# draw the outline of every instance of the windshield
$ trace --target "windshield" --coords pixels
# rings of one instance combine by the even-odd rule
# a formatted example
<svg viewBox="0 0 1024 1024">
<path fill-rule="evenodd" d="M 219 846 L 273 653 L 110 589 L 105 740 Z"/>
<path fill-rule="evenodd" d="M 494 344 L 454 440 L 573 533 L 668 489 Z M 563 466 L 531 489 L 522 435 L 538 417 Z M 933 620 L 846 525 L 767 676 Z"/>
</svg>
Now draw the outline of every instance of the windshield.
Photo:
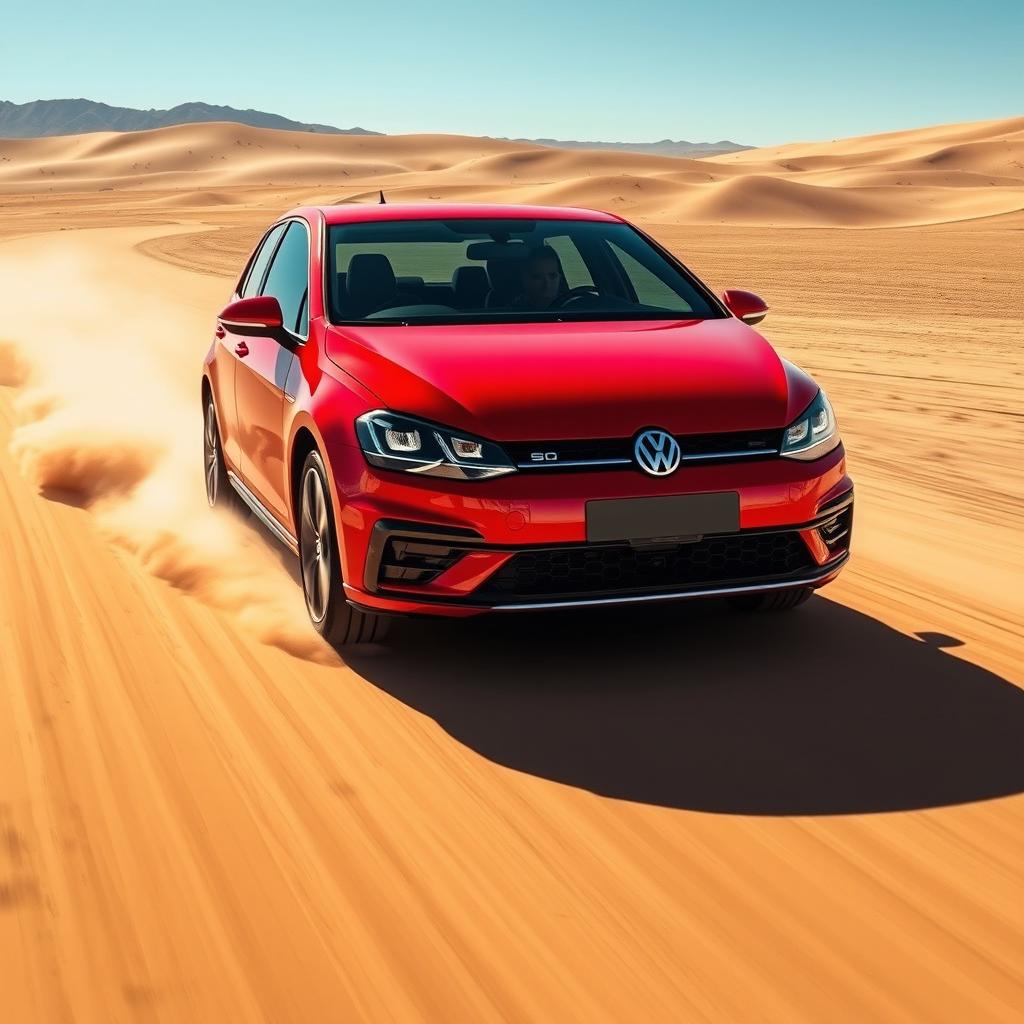
<svg viewBox="0 0 1024 1024">
<path fill-rule="evenodd" d="M 328 238 L 328 291 L 331 320 L 336 323 L 401 324 L 421 323 L 542 322 L 580 320 L 701 319 L 725 316 L 706 290 L 626 223 L 574 220 L 479 219 L 362 222 L 330 226 Z"/>
</svg>

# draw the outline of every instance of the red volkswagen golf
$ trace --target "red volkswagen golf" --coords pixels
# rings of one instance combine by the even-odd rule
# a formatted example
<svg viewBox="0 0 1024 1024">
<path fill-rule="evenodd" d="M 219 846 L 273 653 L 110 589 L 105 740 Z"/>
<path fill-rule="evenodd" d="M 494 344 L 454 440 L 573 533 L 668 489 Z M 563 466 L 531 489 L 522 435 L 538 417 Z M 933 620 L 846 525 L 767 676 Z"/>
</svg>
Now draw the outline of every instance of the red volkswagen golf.
<svg viewBox="0 0 1024 1024">
<path fill-rule="evenodd" d="M 614 215 L 577 209 L 428 204 L 299 208 L 272 225 L 247 263 L 232 300 L 219 316 L 202 380 L 206 484 L 209 504 L 246 506 L 299 558 L 306 603 L 314 627 L 336 646 L 377 640 L 394 612 L 452 616 L 721 596 L 746 609 L 791 609 L 837 575 L 848 558 L 854 494 L 832 408 L 810 376 L 778 355 L 754 328 L 768 308 L 749 292 L 726 291 L 721 300 L 653 239 Z"/>
</svg>

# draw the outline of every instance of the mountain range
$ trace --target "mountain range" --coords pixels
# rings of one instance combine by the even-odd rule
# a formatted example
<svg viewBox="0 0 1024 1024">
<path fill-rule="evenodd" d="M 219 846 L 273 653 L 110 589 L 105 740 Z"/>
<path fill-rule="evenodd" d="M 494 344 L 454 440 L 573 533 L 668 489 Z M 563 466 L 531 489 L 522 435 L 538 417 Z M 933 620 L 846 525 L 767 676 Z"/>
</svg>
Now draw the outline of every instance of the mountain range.
<svg viewBox="0 0 1024 1024">
<path fill-rule="evenodd" d="M 184 103 L 167 110 L 118 107 L 86 99 L 38 100 L 22 104 L 0 100 L 0 138 L 32 138 L 104 131 L 140 131 L 182 124 L 209 122 L 230 122 L 263 128 L 332 134 L 376 135 L 381 134 L 357 127 L 343 129 L 328 125 L 298 122 L 279 115 L 250 109 L 245 110 L 199 102 Z"/>
<path fill-rule="evenodd" d="M 544 138 L 535 139 L 516 139 L 508 141 L 524 142 L 556 148 L 567 149 L 575 148 L 613 150 L 643 153 L 651 155 L 686 157 L 696 158 L 742 151 L 752 148 L 726 140 L 715 142 L 691 142 L 683 140 L 676 141 L 669 139 L 648 143 L 560 140 Z"/>
<path fill-rule="evenodd" d="M 0 138 L 33 138 L 103 131 L 140 131 L 182 124 L 209 122 L 229 122 L 264 128 L 343 135 L 379 135 L 384 134 L 359 127 L 343 128 L 323 124 L 298 122 L 276 114 L 250 109 L 245 110 L 199 102 L 184 103 L 169 109 L 140 109 L 114 106 L 86 99 L 38 100 L 21 104 L 0 100 Z M 740 151 L 749 148 L 727 140 L 695 143 L 667 139 L 649 143 L 635 143 L 563 140 L 541 138 L 507 140 L 567 149 L 575 148 L 616 150 L 666 156 L 700 157 Z"/>
</svg>

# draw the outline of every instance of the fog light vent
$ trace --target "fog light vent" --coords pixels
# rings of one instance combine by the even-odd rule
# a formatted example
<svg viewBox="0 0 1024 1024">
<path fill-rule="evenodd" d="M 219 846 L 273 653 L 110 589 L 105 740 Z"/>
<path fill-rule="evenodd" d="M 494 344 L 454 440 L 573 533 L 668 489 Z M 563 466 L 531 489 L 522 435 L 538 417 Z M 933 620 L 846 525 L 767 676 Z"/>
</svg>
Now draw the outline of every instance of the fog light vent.
<svg viewBox="0 0 1024 1024">
<path fill-rule="evenodd" d="M 853 510 L 850 506 L 817 527 L 819 536 L 831 552 L 838 552 L 849 547 Z"/>
<path fill-rule="evenodd" d="M 423 584 L 431 581 L 453 565 L 463 554 L 464 550 L 442 544 L 397 538 L 393 538 L 387 541 L 380 565 L 379 579 L 383 583 Z"/>
</svg>

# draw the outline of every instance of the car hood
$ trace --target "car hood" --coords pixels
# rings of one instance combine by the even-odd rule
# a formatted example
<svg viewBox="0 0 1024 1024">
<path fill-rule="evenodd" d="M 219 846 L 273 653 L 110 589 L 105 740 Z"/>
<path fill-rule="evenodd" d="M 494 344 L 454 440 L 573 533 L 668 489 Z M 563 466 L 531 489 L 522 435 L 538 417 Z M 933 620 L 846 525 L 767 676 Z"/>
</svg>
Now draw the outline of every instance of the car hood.
<svg viewBox="0 0 1024 1024">
<path fill-rule="evenodd" d="M 630 436 L 644 427 L 660 427 L 677 434 L 785 427 L 811 402 L 817 389 L 808 376 L 781 358 L 760 334 L 736 318 L 702 321 L 469 325 L 447 326 L 346 326 L 329 328 L 326 347 L 329 359 L 379 397 L 381 405 L 500 441 L 539 440 Z"/>
</svg>

